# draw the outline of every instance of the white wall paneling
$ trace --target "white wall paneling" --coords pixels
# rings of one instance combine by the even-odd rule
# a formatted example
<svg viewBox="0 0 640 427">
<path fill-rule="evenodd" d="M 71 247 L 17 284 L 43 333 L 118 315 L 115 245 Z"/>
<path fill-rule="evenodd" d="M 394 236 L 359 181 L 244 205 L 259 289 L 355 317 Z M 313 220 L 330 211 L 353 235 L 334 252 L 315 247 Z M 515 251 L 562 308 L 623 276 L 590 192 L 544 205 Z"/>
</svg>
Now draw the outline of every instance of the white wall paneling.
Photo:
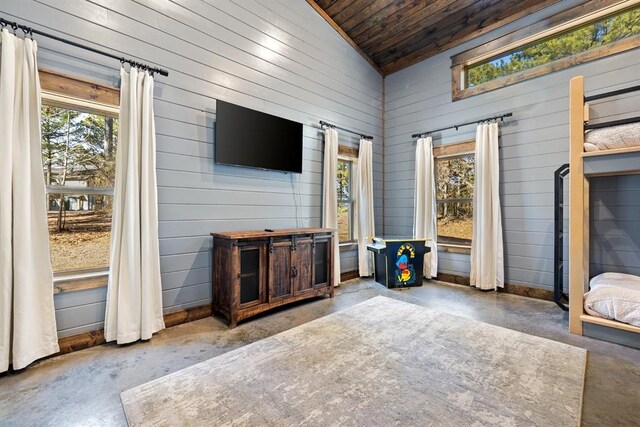
<svg viewBox="0 0 640 427">
<path fill-rule="evenodd" d="M 617 55 L 455 102 L 451 102 L 451 56 L 551 14 L 568 4 L 558 4 L 463 45 L 393 74 L 385 78 L 385 208 L 384 217 L 386 232 L 392 234 L 412 233 L 414 161 L 415 146 L 411 136 L 415 132 L 442 127 L 511 111 L 515 115 L 501 126 L 500 149 L 501 180 L 500 185 L 504 233 L 506 282 L 552 289 L 553 280 L 553 171 L 568 161 L 569 79 L 576 75 L 585 75 L 587 94 L 640 84 L 640 57 L 637 50 Z M 597 192 L 592 198 L 592 274 L 604 271 L 638 271 L 640 237 L 632 230 L 637 230 L 638 206 L 630 206 L 624 191 L 638 191 L 640 182 L 627 178 L 613 178 L 593 186 Z M 592 119 L 611 119 L 640 113 L 636 95 L 630 94 L 594 104 Z M 441 253 L 440 272 L 468 276 L 470 267 L 468 255 Z M 470 125 L 457 131 L 447 131 L 434 136 L 434 145 L 453 143 L 475 138 L 475 127 Z M 628 204 L 617 206 L 608 205 L 612 202 Z"/>
<path fill-rule="evenodd" d="M 317 121 L 324 120 L 374 136 L 374 179 L 377 223 L 382 226 L 382 128 L 383 88 L 381 76 L 303 0 L 182 0 L 159 2 L 152 0 L 97 0 L 60 2 L 55 0 L 8 0 L 0 3 L 0 15 L 66 38 L 167 69 L 169 77 L 156 76 L 155 97 L 160 243 L 164 308 L 166 312 L 209 303 L 211 296 L 211 244 L 210 231 L 316 226 L 320 225 L 323 137 Z M 213 160 L 216 98 L 304 123 L 303 174 L 297 175 L 218 165 Z M 41 66 L 109 84 L 117 84 L 119 79 L 118 62 L 49 39 L 36 37 L 40 48 L 39 60 Z M 100 328 L 104 314 L 105 289 L 55 295 L 59 334 L 63 336 Z M 341 253 L 343 271 L 354 270 L 355 251 Z M 340 143 L 347 145 L 357 145 L 357 138 L 342 133 Z"/>
</svg>

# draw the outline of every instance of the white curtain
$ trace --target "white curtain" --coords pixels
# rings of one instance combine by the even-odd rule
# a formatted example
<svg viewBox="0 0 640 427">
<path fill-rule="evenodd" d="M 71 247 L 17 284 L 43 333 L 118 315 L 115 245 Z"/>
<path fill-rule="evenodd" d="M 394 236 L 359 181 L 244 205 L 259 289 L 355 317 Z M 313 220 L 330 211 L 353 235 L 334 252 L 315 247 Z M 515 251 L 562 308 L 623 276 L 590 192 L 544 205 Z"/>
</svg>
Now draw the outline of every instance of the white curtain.
<svg viewBox="0 0 640 427">
<path fill-rule="evenodd" d="M 338 228 L 337 209 L 337 169 L 338 147 L 338 132 L 334 129 L 328 127 L 325 131 L 324 160 L 323 185 L 323 227 L 337 229 Z M 334 239 L 334 244 L 332 249 L 334 254 L 334 264 L 333 269 L 334 285 L 337 286 L 340 282 L 340 258 L 338 237 L 336 232 Z"/>
<path fill-rule="evenodd" d="M 430 252 L 425 255 L 423 275 L 427 278 L 436 277 L 438 268 L 437 231 L 437 209 L 436 200 L 435 169 L 432 146 L 432 137 L 418 139 L 416 149 L 415 172 L 414 201 L 415 199 L 414 212 L 414 238 L 427 239 L 426 246 L 430 247 Z"/>
<path fill-rule="evenodd" d="M 358 251 L 359 276 L 366 277 L 373 275 L 373 254 L 367 250 L 367 244 L 375 234 L 374 213 L 373 176 L 373 164 L 372 141 L 364 139 L 360 139 L 357 173 L 357 184 L 358 182 L 357 201 Z"/>
<path fill-rule="evenodd" d="M 121 92 L 115 190 L 113 206 L 111 252 L 105 323 L 105 337 L 107 341 L 115 340 L 120 344 L 151 338 L 152 334 L 164 328 L 159 253 L 157 201 L 155 126 L 153 104 L 153 77 L 148 73 L 132 68 L 129 73 L 121 69 Z"/>
<path fill-rule="evenodd" d="M 473 204 L 473 229 L 471 253 L 471 285 L 486 290 L 504 286 L 503 240 L 501 218 L 499 190 L 499 184 L 498 123 L 480 124 L 477 129 L 475 155 L 475 161 L 476 165 Z"/>
<path fill-rule="evenodd" d="M 58 347 L 53 292 L 53 277 L 49 248 L 45 187 L 41 154 L 40 111 L 41 104 L 37 60 L 37 42 L 17 38 L 4 29 L 1 35 L 0 72 L 0 372 L 7 371 L 11 362 L 14 369 L 22 369 L 35 360 L 59 352 Z"/>
</svg>

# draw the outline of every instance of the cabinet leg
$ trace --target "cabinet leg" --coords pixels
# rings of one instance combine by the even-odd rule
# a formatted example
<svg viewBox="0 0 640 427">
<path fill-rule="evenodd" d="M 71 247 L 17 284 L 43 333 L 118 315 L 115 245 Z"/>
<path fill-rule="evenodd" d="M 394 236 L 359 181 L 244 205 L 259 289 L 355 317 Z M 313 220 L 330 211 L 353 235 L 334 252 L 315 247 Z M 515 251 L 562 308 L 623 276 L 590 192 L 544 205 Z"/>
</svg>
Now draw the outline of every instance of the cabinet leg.
<svg viewBox="0 0 640 427">
<path fill-rule="evenodd" d="M 238 320 L 237 318 L 237 314 L 233 312 L 232 312 L 230 316 L 229 323 L 229 327 L 230 329 L 234 329 L 237 325 Z"/>
</svg>

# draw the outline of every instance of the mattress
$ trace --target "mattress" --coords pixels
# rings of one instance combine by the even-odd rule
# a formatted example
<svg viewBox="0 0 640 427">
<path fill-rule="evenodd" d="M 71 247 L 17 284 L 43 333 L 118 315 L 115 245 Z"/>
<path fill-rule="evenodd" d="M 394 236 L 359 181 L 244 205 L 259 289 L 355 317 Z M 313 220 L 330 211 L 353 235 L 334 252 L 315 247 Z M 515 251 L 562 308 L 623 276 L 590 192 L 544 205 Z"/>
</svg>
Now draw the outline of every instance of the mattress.
<svg viewBox="0 0 640 427">
<path fill-rule="evenodd" d="M 585 131 L 585 139 L 584 148 L 586 152 L 640 146 L 640 122 L 604 128 Z"/>
<path fill-rule="evenodd" d="M 590 290 L 585 295 L 584 301 L 585 311 L 589 314 L 598 317 L 615 320 L 640 327 L 640 277 L 628 274 L 618 273 L 603 273 L 591 279 L 590 284 Z"/>
</svg>

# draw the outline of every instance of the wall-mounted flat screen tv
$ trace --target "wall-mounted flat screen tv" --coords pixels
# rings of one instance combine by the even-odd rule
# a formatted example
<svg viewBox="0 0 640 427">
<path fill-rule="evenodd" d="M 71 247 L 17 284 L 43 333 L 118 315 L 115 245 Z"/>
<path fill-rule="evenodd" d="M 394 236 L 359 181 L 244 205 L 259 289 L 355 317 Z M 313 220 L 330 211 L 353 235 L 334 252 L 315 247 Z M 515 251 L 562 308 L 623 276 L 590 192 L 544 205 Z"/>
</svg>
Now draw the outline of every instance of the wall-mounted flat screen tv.
<svg viewBox="0 0 640 427">
<path fill-rule="evenodd" d="M 298 173 L 302 173 L 303 141 L 303 125 L 299 123 L 222 101 L 217 101 L 215 133 L 215 163 Z"/>
</svg>

